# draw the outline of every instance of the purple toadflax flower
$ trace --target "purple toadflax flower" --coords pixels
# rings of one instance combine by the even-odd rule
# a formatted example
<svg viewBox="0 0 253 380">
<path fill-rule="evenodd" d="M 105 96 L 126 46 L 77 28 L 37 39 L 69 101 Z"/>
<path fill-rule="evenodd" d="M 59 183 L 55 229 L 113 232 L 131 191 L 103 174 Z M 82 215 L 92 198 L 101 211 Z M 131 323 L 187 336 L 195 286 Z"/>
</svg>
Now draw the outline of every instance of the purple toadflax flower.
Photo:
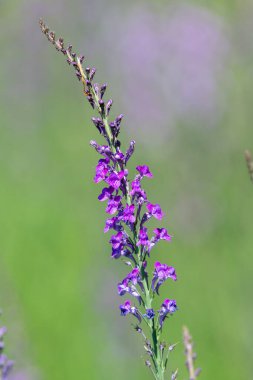
<svg viewBox="0 0 253 380">
<path fill-rule="evenodd" d="M 122 316 L 126 316 L 127 314 L 131 314 L 135 316 L 138 320 L 140 323 L 141 321 L 141 316 L 138 310 L 135 306 L 131 306 L 131 302 L 128 300 L 126 300 L 125 303 L 119 306 L 121 313 Z"/>
<path fill-rule="evenodd" d="M 169 241 L 171 240 L 171 236 L 170 236 L 165 228 L 156 228 L 154 231 L 154 232 L 156 236 L 155 235 L 155 240 L 156 242 L 160 240 L 165 240 Z"/>
<path fill-rule="evenodd" d="M 148 337 L 143 333 L 145 344 L 145 349 L 152 361 L 149 366 L 156 380 L 163 380 L 167 364 L 166 356 L 161 349 L 162 327 L 167 316 L 173 314 L 177 309 L 176 300 L 165 299 L 160 309 L 156 311 L 153 306 L 154 299 L 158 294 L 159 287 L 168 279 L 177 280 L 175 269 L 157 261 L 153 275 L 148 259 L 152 253 L 152 248 L 161 240 L 171 241 L 171 237 L 165 228 L 157 228 L 153 231 L 155 235 L 149 240 L 148 221 L 153 218 L 159 221 L 164 217 L 160 205 L 151 203 L 143 187 L 146 178 L 151 179 L 153 175 L 147 165 L 140 165 L 135 168 L 137 172 L 131 179 L 126 166 L 134 152 L 135 142 L 131 141 L 129 147 L 124 154 L 121 150 L 121 143 L 119 139 L 120 129 L 122 123 L 123 115 L 121 114 L 112 121 L 109 120 L 110 112 L 113 103 L 111 99 L 105 101 L 105 93 L 107 85 L 94 83 L 95 70 L 88 67 L 84 69 L 83 65 L 84 57 L 79 56 L 72 52 L 72 45 L 65 48 L 63 38 L 56 39 L 55 35 L 41 20 L 40 25 L 42 31 L 55 48 L 65 55 L 69 64 L 73 67 L 76 77 L 82 84 L 84 93 L 91 107 L 97 110 L 99 117 L 93 117 L 92 121 L 99 132 L 106 141 L 106 145 L 100 145 L 93 139 L 90 144 L 101 156 L 95 170 L 94 183 L 104 182 L 104 187 L 98 197 L 99 201 L 106 202 L 105 212 L 113 216 L 106 220 L 104 232 L 114 231 L 109 241 L 112 249 L 111 258 L 116 259 L 120 258 L 132 269 L 118 285 L 117 289 L 120 296 L 131 295 L 134 302 L 138 301 L 138 306 L 127 300 L 119 306 L 121 316 L 134 316 L 138 323 L 135 331 L 143 331 L 141 324 L 146 326 Z"/>
<path fill-rule="evenodd" d="M 175 300 L 165 299 L 162 305 L 161 304 L 161 308 L 159 311 L 159 315 L 160 315 L 159 319 L 159 323 L 161 327 L 162 327 L 166 317 L 167 317 L 168 314 L 173 314 L 177 309 L 177 305 Z"/>
<path fill-rule="evenodd" d="M 155 262 L 155 270 L 153 274 L 152 284 L 152 288 L 158 295 L 158 291 L 161 285 L 169 278 L 170 278 L 175 281 L 177 280 L 177 277 L 175 269 L 173 267 L 169 267 L 169 266 L 165 264 L 161 264 L 160 262 Z"/>
<path fill-rule="evenodd" d="M 164 215 L 159 204 L 152 204 L 148 202 L 146 206 L 148 211 L 150 215 L 150 216 L 154 216 L 156 219 L 161 220 L 162 220 L 162 219 Z"/>
<path fill-rule="evenodd" d="M 140 174 L 142 178 L 144 176 L 147 177 L 152 178 L 153 176 L 153 175 L 150 171 L 149 167 L 145 165 L 141 166 L 137 166 L 136 169 Z"/>
</svg>

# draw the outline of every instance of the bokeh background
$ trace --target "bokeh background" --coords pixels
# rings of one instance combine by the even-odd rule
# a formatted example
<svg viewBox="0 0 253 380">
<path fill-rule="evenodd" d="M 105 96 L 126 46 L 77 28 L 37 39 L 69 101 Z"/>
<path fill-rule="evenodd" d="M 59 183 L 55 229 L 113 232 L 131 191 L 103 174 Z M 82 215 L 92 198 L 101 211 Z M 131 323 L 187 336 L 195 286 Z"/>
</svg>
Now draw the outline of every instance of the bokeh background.
<svg viewBox="0 0 253 380">
<path fill-rule="evenodd" d="M 89 64 L 98 67 L 97 81 L 110 83 L 108 95 L 115 100 L 114 111 L 125 115 L 121 136 L 125 143 L 134 138 L 138 146 L 132 164 L 149 164 L 155 177 L 147 186 L 150 199 L 160 202 L 167 216 L 165 223 L 175 238 L 170 245 L 162 244 L 154 254 L 161 260 L 176 266 L 180 281 L 164 287 L 162 295 L 176 298 L 181 310 L 169 322 L 166 335 L 171 343 L 181 341 L 181 326 L 187 323 L 194 337 L 203 379 L 253 379 L 252 317 L 253 239 L 252 219 L 253 193 L 243 156 L 245 148 L 253 149 L 252 107 L 253 93 L 253 3 L 249 0 L 178 1 L 54 0 L 0 0 L 0 80 L 1 86 L 0 163 L 0 305 L 4 313 L 0 321 L 8 326 L 7 346 L 9 355 L 16 360 L 14 380 L 113 379 L 147 379 L 151 377 L 143 364 L 142 347 L 128 320 L 119 317 L 116 285 L 126 271 L 120 263 L 110 260 L 109 237 L 102 232 L 105 218 L 104 207 L 96 199 L 100 189 L 92 183 L 97 156 L 89 146 L 90 139 L 97 138 L 97 133 L 90 123 L 91 111 L 82 96 L 80 87 L 63 58 L 50 46 L 38 28 L 38 17 L 44 17 L 49 25 L 74 45 L 75 49 L 86 54 Z M 183 347 L 180 343 L 171 356 L 171 370 L 180 367 L 180 379 L 185 379 Z"/>
</svg>

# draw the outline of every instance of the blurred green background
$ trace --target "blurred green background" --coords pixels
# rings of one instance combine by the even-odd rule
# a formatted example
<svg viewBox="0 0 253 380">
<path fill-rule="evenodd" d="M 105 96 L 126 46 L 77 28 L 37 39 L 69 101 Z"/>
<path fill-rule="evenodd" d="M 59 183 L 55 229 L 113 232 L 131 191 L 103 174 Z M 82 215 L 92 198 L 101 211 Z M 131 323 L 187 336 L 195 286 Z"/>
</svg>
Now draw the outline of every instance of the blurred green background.
<svg viewBox="0 0 253 380">
<path fill-rule="evenodd" d="M 38 18 L 43 16 L 48 24 L 88 57 L 89 64 L 98 67 L 97 81 L 110 83 L 108 95 L 114 99 L 114 112 L 125 113 L 121 138 L 126 144 L 135 137 L 137 149 L 131 165 L 149 164 L 155 179 L 146 185 L 151 201 L 160 203 L 167 216 L 164 223 L 174 238 L 170 245 L 161 243 L 159 249 L 154 251 L 156 258 L 175 266 L 179 276 L 178 283 L 165 286 L 161 295 L 177 299 L 180 309 L 167 326 L 166 336 L 171 343 L 180 341 L 182 324 L 187 324 L 193 334 L 203 379 L 251 379 L 253 375 L 252 317 L 253 239 L 252 224 L 253 192 L 242 153 L 246 148 L 253 149 L 252 109 L 253 89 L 253 7 L 251 2 L 235 0 L 191 1 L 157 1 L 75 0 L 71 1 L 0 0 L 0 42 L 1 46 L 0 75 L 1 91 L 0 156 L 0 305 L 4 313 L 1 322 L 8 326 L 7 346 L 9 355 L 16 360 L 16 380 L 111 379 L 149 379 L 150 375 L 144 365 L 140 340 L 132 330 L 130 321 L 119 316 L 116 286 L 127 270 L 121 263 L 110 259 L 109 236 L 103 234 L 105 216 L 104 207 L 96 200 L 100 189 L 92 182 L 97 156 L 89 146 L 90 139 L 97 139 L 97 133 L 90 121 L 92 113 L 82 96 L 80 87 L 62 56 L 56 53 L 39 31 Z M 171 370 L 180 367 L 180 379 L 186 378 L 182 344 L 171 354 Z"/>
</svg>

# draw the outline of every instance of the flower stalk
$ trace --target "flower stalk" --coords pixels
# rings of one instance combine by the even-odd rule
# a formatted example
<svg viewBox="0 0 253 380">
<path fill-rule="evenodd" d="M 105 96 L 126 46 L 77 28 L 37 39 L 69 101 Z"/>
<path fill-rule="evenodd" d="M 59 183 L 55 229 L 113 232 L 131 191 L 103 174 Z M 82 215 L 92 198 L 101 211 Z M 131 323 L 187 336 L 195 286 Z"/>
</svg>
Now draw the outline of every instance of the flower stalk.
<svg viewBox="0 0 253 380">
<path fill-rule="evenodd" d="M 183 328 L 183 339 L 185 350 L 186 361 L 186 365 L 189 375 L 189 380 L 196 380 L 199 375 L 201 371 L 201 369 L 199 368 L 195 369 L 194 362 L 196 360 L 197 356 L 193 348 L 193 343 L 192 338 L 188 329 L 185 325 Z"/>
<path fill-rule="evenodd" d="M 253 161 L 251 152 L 248 150 L 246 150 L 245 153 L 244 153 L 247 166 L 249 175 L 252 182 L 253 182 Z"/>
<path fill-rule="evenodd" d="M 166 280 L 170 279 L 176 282 L 177 276 L 174 268 L 156 261 L 153 269 L 149 263 L 149 259 L 152 249 L 162 240 L 170 242 L 172 238 L 165 228 L 154 228 L 152 238 L 148 229 L 148 221 L 152 218 L 159 221 L 163 219 L 164 215 L 159 204 L 150 202 L 142 185 L 144 180 L 154 178 L 147 164 L 136 166 L 136 173 L 131 180 L 126 165 L 134 153 L 135 141 L 131 141 L 129 147 L 124 154 L 121 149 L 121 141 L 119 140 L 120 128 L 123 117 L 122 113 L 112 121 L 109 120 L 111 107 L 113 103 L 111 99 L 104 101 L 107 84 L 100 85 L 94 82 L 96 68 L 83 67 L 84 57 L 73 53 L 71 44 L 66 49 L 63 38 L 56 39 L 55 34 L 40 19 L 40 28 L 47 38 L 66 58 L 69 65 L 73 67 L 77 78 L 82 84 L 84 94 L 92 108 L 97 111 L 99 117 L 93 117 L 92 121 L 100 134 L 105 140 L 105 145 L 100 145 L 94 140 L 89 143 L 101 156 L 95 170 L 94 182 L 106 184 L 97 199 L 101 202 L 107 202 L 106 211 L 109 217 L 105 224 L 104 232 L 113 231 L 109 242 L 112 248 L 111 259 L 120 259 L 132 269 L 118 285 L 118 296 L 130 295 L 134 301 L 127 300 L 118 307 L 122 316 L 132 315 L 136 320 L 135 330 L 142 335 L 144 342 L 144 349 L 149 358 L 145 362 L 151 373 L 156 380 L 164 380 L 165 372 L 169 362 L 168 358 L 172 347 L 161 341 L 164 322 L 176 312 L 177 305 L 175 300 L 167 298 L 163 301 L 159 310 L 155 310 L 153 306 L 154 299 L 159 296 L 159 290 Z M 177 371 L 170 377 L 176 379 Z"/>
</svg>

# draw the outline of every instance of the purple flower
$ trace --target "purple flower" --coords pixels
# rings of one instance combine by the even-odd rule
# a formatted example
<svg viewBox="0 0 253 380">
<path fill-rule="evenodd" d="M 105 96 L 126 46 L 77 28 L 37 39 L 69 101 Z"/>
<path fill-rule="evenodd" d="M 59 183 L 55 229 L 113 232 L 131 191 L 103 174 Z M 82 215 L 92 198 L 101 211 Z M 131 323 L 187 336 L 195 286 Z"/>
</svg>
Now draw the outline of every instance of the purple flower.
<svg viewBox="0 0 253 380">
<path fill-rule="evenodd" d="M 145 177 L 145 176 L 149 178 L 152 178 L 153 176 L 153 175 L 150 171 L 149 167 L 145 165 L 141 166 L 137 166 L 136 169 L 139 173 L 140 173 L 141 177 Z"/>
<path fill-rule="evenodd" d="M 110 241 L 109 241 L 112 245 L 113 249 L 117 249 L 124 244 L 124 240 L 125 241 L 123 232 L 119 231 L 116 235 L 112 235 Z"/>
<path fill-rule="evenodd" d="M 118 285 L 118 294 L 121 296 L 125 295 L 128 291 L 129 293 L 130 288 L 128 286 L 128 280 L 126 279 L 124 279 L 121 284 L 120 282 Z"/>
<path fill-rule="evenodd" d="M 175 300 L 165 299 L 162 305 L 161 304 L 161 308 L 159 311 L 159 316 L 160 314 L 159 321 L 161 328 L 162 326 L 164 321 L 168 313 L 169 314 L 173 314 L 178 308 Z"/>
<path fill-rule="evenodd" d="M 119 222 L 118 218 L 116 217 L 112 217 L 114 218 L 108 219 L 107 218 L 105 226 L 104 230 L 104 233 L 108 232 L 111 229 L 117 230 L 121 228 L 118 224 Z"/>
<path fill-rule="evenodd" d="M 114 173 L 116 172 L 111 173 L 109 177 L 106 180 L 107 183 L 115 189 L 118 189 L 120 187 L 122 178 L 128 174 L 126 170 L 125 171 L 121 171 L 118 173 Z"/>
<path fill-rule="evenodd" d="M 177 279 L 177 277 L 176 272 L 174 268 L 169 266 L 165 264 L 161 264 L 160 262 L 155 262 L 154 266 L 155 268 L 155 270 L 153 274 L 152 285 L 152 289 L 158 293 L 158 291 L 161 285 L 169 278 L 173 279 L 175 282 Z"/>
<path fill-rule="evenodd" d="M 124 154 L 120 151 L 117 151 L 114 156 L 114 159 L 115 157 L 116 161 L 121 162 L 123 162 L 125 158 Z"/>
<path fill-rule="evenodd" d="M 148 228 L 144 227 L 140 230 L 138 237 L 139 237 L 138 243 L 137 241 L 137 246 L 143 245 L 141 246 L 148 246 L 149 248 L 150 244 L 150 241 L 148 239 L 147 229 Z"/>
<path fill-rule="evenodd" d="M 135 207 L 132 203 L 132 205 L 126 205 L 125 209 L 123 210 L 123 214 L 122 218 L 124 222 L 128 222 L 133 223 L 135 222 L 135 214 L 134 216 L 135 211 Z"/>
<path fill-rule="evenodd" d="M 174 268 L 169 266 L 166 264 L 162 264 L 159 262 L 155 262 L 154 267 L 155 265 L 155 270 L 154 275 L 160 280 L 165 280 L 168 278 L 172 278 L 175 282 L 177 279 L 176 273 Z"/>
<path fill-rule="evenodd" d="M 125 303 L 119 306 L 121 313 L 122 316 L 126 316 L 127 314 L 131 314 L 135 316 L 139 321 L 140 323 L 141 321 L 141 317 L 139 312 L 137 308 L 133 306 L 131 306 L 131 302 L 128 300 L 126 300 Z"/>
<path fill-rule="evenodd" d="M 137 298 L 141 305 L 142 299 L 140 295 L 135 286 L 130 284 L 130 281 L 133 285 L 134 283 L 134 280 L 132 280 L 127 276 L 122 282 L 118 284 L 118 294 L 121 296 L 126 295 L 124 294 L 128 293 Z M 136 282 L 135 284 L 137 284 L 137 280 L 136 278 Z"/>
<path fill-rule="evenodd" d="M 157 228 L 152 232 L 154 232 L 156 236 L 155 235 L 155 240 L 156 242 L 160 240 L 165 240 L 169 241 L 171 240 L 171 236 L 168 234 L 167 229 L 163 228 Z"/>
<path fill-rule="evenodd" d="M 134 199 L 135 197 L 139 198 L 143 198 L 141 199 L 146 200 L 147 198 L 145 191 L 141 188 L 140 181 L 139 179 L 134 179 L 136 180 L 132 181 L 131 185 L 132 191 L 131 189 L 130 194 L 133 198 Z"/>
<path fill-rule="evenodd" d="M 157 219 L 160 220 L 163 218 L 164 214 L 161 209 L 160 205 L 158 204 L 152 204 L 148 202 L 146 206 L 147 206 L 148 212 Z"/>
<path fill-rule="evenodd" d="M 114 190 L 115 189 L 111 186 L 108 188 L 103 188 L 101 193 L 98 197 L 99 201 L 104 201 L 110 199 L 112 194 L 113 194 Z"/>
<path fill-rule="evenodd" d="M 121 196 L 115 196 L 113 197 L 109 200 L 107 205 L 106 212 L 112 215 L 116 213 L 118 210 L 121 204 Z"/>
<path fill-rule="evenodd" d="M 109 167 L 108 165 L 110 161 L 108 158 L 104 158 L 106 159 L 100 159 L 97 166 L 96 167 L 96 174 L 94 178 L 94 182 L 97 183 L 98 183 L 105 179 L 109 171 Z"/>
<path fill-rule="evenodd" d="M 127 276 L 125 280 L 129 280 L 128 281 L 132 282 L 132 284 L 136 285 L 140 280 L 140 272 L 139 268 L 134 268 Z"/>
<path fill-rule="evenodd" d="M 125 316 L 131 312 L 131 302 L 128 300 L 126 300 L 124 304 L 120 305 L 120 309 L 122 317 L 123 316 Z"/>
<path fill-rule="evenodd" d="M 109 146 L 107 145 L 101 145 L 97 144 L 97 142 L 93 140 L 91 140 L 90 143 L 91 146 L 94 147 L 97 152 L 102 155 L 109 158 L 112 156 L 111 150 Z"/>
<path fill-rule="evenodd" d="M 146 309 L 146 314 L 142 315 L 145 317 L 147 317 L 147 319 L 153 319 L 155 317 L 155 313 L 153 309 L 152 308 L 150 309 Z"/>
<path fill-rule="evenodd" d="M 113 259 L 117 259 L 124 255 L 124 252 L 121 245 L 119 248 L 115 249 L 113 247 L 112 251 L 111 256 Z"/>
</svg>

